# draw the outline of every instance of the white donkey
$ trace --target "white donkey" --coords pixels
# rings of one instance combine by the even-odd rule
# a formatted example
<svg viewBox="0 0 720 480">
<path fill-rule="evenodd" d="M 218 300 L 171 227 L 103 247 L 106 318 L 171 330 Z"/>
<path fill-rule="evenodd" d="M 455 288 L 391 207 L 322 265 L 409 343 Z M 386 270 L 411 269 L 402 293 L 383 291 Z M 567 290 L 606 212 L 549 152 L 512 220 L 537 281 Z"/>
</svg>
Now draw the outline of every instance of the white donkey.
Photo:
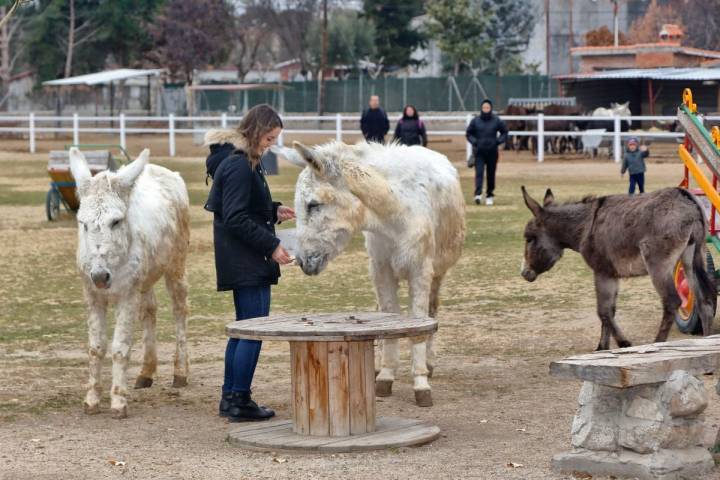
<svg viewBox="0 0 720 480">
<path fill-rule="evenodd" d="M 379 307 L 384 312 L 399 313 L 398 280 L 407 280 L 409 284 L 411 315 L 416 316 L 436 316 L 441 282 L 447 271 L 460 257 L 465 236 L 464 201 L 457 172 L 445 156 L 425 148 L 362 143 L 352 146 L 339 142 L 333 142 L 311 149 L 295 141 L 294 149 L 275 149 L 292 162 L 307 166 L 298 178 L 295 197 L 299 249 L 296 260 L 307 275 L 317 274 L 344 249 L 355 232 L 363 230 L 370 259 L 370 268 Z M 412 338 L 412 370 L 416 403 L 420 406 L 432 406 L 432 399 L 428 376 L 432 375 L 435 360 L 432 339 L 424 336 Z M 399 361 L 398 340 L 384 340 L 380 371 L 375 384 L 378 396 L 390 396 Z"/>
<path fill-rule="evenodd" d="M 83 280 L 84 290 L 89 309 L 89 387 L 84 404 L 86 413 L 98 413 L 101 394 L 100 374 L 102 361 L 107 351 L 106 314 L 109 302 L 116 303 L 116 322 L 112 344 L 112 373 L 111 410 L 116 418 L 127 417 L 127 369 L 131 351 L 134 320 L 139 319 L 144 323 L 144 361 L 134 388 L 151 387 L 157 364 L 155 332 L 157 306 L 153 286 L 163 276 L 172 301 L 176 325 L 176 345 L 173 386 L 179 387 L 187 385 L 189 365 L 186 343 L 187 293 L 185 265 L 189 241 L 189 201 L 186 186 L 179 174 L 156 165 L 148 165 L 149 152 L 146 148 L 138 158 L 115 173 L 104 171 L 92 177 L 86 159 L 80 151 L 74 148 L 69 151 L 71 170 L 76 181 L 79 198 L 77 263 Z"/>
</svg>

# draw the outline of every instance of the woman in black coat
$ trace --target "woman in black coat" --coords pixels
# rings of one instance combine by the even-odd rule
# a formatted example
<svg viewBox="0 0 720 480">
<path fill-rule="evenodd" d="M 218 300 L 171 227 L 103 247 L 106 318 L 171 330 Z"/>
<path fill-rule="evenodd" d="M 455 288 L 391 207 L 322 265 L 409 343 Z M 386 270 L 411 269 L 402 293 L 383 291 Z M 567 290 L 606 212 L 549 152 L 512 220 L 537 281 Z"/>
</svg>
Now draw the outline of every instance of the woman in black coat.
<svg viewBox="0 0 720 480">
<path fill-rule="evenodd" d="M 405 145 L 418 145 L 427 146 L 427 136 L 425 127 L 414 106 L 408 105 L 404 108 L 402 118 L 398 121 L 394 135 L 394 140 Z"/>
<path fill-rule="evenodd" d="M 207 159 L 207 174 L 214 180 L 205 208 L 214 214 L 213 226 L 217 287 L 219 291 L 232 290 L 237 320 L 269 315 L 271 285 L 277 284 L 280 273 L 279 265 L 290 263 L 292 259 L 275 235 L 274 226 L 277 222 L 294 218 L 294 210 L 273 202 L 260 160 L 263 152 L 277 140 L 282 128 L 282 122 L 278 114 L 268 105 L 260 105 L 249 110 L 236 130 L 217 130 L 208 132 L 206 140 L 211 152 Z M 270 418 L 275 415 L 272 410 L 259 406 L 252 400 L 250 387 L 260 352 L 261 341 L 229 339 L 225 356 L 225 374 L 219 413 L 231 421 L 257 420 Z"/>
</svg>

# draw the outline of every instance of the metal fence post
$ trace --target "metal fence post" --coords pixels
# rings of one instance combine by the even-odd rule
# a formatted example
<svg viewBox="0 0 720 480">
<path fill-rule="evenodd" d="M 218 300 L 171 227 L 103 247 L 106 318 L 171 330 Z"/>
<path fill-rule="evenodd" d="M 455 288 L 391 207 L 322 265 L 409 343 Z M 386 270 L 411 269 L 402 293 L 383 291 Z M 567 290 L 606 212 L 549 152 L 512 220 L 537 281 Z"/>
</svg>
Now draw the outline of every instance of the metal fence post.
<svg viewBox="0 0 720 480">
<path fill-rule="evenodd" d="M 35 118 L 35 114 L 31 112 L 29 115 L 29 145 L 30 153 L 36 153 Z"/>
<path fill-rule="evenodd" d="M 79 117 L 78 113 L 74 113 L 73 116 L 73 124 L 72 128 L 73 134 L 73 144 L 77 145 L 78 143 L 79 145 Z"/>
<path fill-rule="evenodd" d="M 335 124 L 336 130 L 336 140 L 339 142 L 343 141 L 342 140 L 342 119 L 341 114 L 336 114 L 336 122 L 335 120 L 336 126 Z"/>
<path fill-rule="evenodd" d="M 537 146 L 537 158 L 538 162 L 544 162 L 544 146 L 545 148 L 544 142 L 545 138 L 544 131 L 544 114 L 540 113 L 538 116 Z"/>
<path fill-rule="evenodd" d="M 169 144 L 169 156 L 174 157 L 176 152 L 175 137 L 175 119 L 174 114 L 170 113 L 168 117 L 168 122 Z"/>
<path fill-rule="evenodd" d="M 120 112 L 119 119 L 120 142 L 122 148 L 126 150 L 126 133 L 125 114 Z"/>
<path fill-rule="evenodd" d="M 613 138 L 613 146 L 614 162 L 620 162 L 621 158 L 621 139 L 620 135 L 621 131 L 620 116 L 614 115 L 613 121 L 614 125 Z"/>
<path fill-rule="evenodd" d="M 227 115 L 226 113 L 222 113 L 221 116 L 221 124 L 222 128 L 227 128 Z"/>
<path fill-rule="evenodd" d="M 468 143 L 466 140 L 466 157 L 468 158 L 473 154 L 472 150 L 472 146 L 469 141 Z M 466 129 L 470 124 L 472 120 L 472 116 L 471 114 L 467 114 L 465 123 Z"/>
</svg>

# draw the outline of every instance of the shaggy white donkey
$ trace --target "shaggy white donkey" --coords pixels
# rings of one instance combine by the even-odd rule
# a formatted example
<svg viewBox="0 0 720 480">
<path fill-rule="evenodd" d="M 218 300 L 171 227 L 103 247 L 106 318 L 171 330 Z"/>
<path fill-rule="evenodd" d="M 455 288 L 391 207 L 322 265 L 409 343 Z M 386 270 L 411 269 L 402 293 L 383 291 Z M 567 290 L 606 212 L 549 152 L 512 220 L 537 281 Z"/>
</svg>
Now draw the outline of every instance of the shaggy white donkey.
<svg viewBox="0 0 720 480">
<path fill-rule="evenodd" d="M 436 316 L 441 279 L 460 257 L 465 236 L 464 201 L 457 172 L 445 156 L 424 147 L 360 143 L 352 146 L 339 142 L 332 142 L 313 148 L 294 142 L 295 150 L 275 147 L 274 151 L 296 164 L 307 166 L 299 176 L 295 193 L 298 239 L 297 261 L 307 275 L 317 274 L 346 247 L 355 232 L 362 229 L 370 259 L 370 268 L 379 307 L 384 312 L 400 312 L 398 293 L 398 280 L 408 280 L 410 296 L 410 311 L 413 316 Z M 432 337 L 412 337 L 412 369 L 416 402 L 421 406 L 433 405 L 428 376 L 432 375 L 434 356 Z M 399 360 L 398 340 L 384 340 L 380 371 L 376 383 L 377 395 L 389 396 Z"/>
<path fill-rule="evenodd" d="M 156 165 L 148 165 L 149 151 L 145 149 L 136 160 L 114 173 L 105 171 L 92 176 L 85 158 L 79 150 L 72 148 L 69 153 L 72 173 L 76 181 L 79 198 L 77 264 L 82 276 L 85 295 L 89 309 L 89 387 L 84 404 L 86 413 L 98 413 L 101 394 L 100 374 L 102 361 L 107 351 L 106 316 L 108 303 L 116 303 L 116 322 L 112 344 L 112 374 L 111 409 L 117 418 L 127 417 L 127 370 L 132 344 L 133 323 L 137 318 L 144 322 L 144 360 L 135 388 L 151 387 L 157 364 L 155 332 L 157 306 L 153 286 L 163 275 L 172 302 L 176 325 L 176 345 L 173 386 L 179 387 L 187 385 L 189 362 L 186 344 L 187 294 L 185 265 L 189 241 L 189 201 L 186 186 L 179 174 Z"/>
</svg>

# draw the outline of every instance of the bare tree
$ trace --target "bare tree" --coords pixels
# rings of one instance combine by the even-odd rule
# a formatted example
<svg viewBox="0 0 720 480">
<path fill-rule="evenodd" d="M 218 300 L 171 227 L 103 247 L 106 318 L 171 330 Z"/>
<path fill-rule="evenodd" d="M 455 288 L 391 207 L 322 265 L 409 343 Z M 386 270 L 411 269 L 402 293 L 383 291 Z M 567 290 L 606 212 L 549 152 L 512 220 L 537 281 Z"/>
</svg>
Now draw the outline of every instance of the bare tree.
<svg viewBox="0 0 720 480">
<path fill-rule="evenodd" d="M 234 33 L 235 48 L 233 54 L 234 61 L 240 82 L 243 82 L 248 73 L 259 66 L 261 59 L 266 58 L 275 59 L 270 45 L 272 34 L 268 25 L 262 9 L 254 5 L 247 5 L 245 12 L 236 18 Z"/>
<path fill-rule="evenodd" d="M 9 87 L 14 69 L 18 60 L 24 52 L 25 46 L 21 39 L 22 27 L 25 23 L 24 19 L 18 17 L 13 15 L 17 7 L 22 1 L 16 1 L 10 9 L 5 6 L 0 7 L 0 17 L 2 17 L 2 21 L 0 21 L 0 108 L 5 105 L 7 100 Z"/>
<path fill-rule="evenodd" d="M 68 24 L 67 39 L 61 38 L 60 43 L 65 52 L 66 59 L 64 71 L 64 77 L 67 78 L 71 76 L 75 48 L 93 39 L 102 28 L 96 25 L 91 21 L 87 19 L 79 19 L 76 14 L 75 5 L 75 0 L 68 0 L 69 13 L 67 14 Z"/>
</svg>

